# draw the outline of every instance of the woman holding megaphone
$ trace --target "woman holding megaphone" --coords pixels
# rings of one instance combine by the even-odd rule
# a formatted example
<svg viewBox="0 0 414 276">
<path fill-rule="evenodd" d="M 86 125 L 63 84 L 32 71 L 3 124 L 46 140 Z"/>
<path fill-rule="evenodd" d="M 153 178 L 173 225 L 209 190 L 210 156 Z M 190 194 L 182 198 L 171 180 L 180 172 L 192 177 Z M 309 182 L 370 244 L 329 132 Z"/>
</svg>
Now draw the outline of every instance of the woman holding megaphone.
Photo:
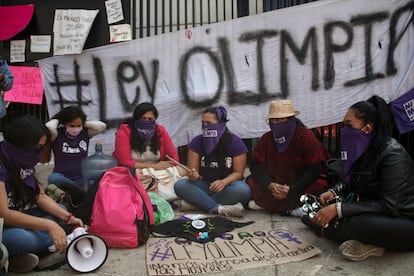
<svg viewBox="0 0 414 276">
<path fill-rule="evenodd" d="M 3 133 L 4 141 L 0 143 L 0 217 L 4 218 L 3 242 L 9 251 L 10 259 L 9 272 L 27 272 L 32 270 L 40 263 L 37 255 L 47 253 L 49 246 L 54 245 L 58 251 L 64 252 L 67 247 L 67 234 L 62 227 L 63 223 L 83 226 L 83 222 L 68 212 L 51 198 L 45 194 L 41 185 L 35 178 L 35 165 L 40 161 L 42 152 L 49 140 L 49 131 L 42 122 L 32 116 L 24 116 L 16 119 L 7 126 Z"/>
</svg>

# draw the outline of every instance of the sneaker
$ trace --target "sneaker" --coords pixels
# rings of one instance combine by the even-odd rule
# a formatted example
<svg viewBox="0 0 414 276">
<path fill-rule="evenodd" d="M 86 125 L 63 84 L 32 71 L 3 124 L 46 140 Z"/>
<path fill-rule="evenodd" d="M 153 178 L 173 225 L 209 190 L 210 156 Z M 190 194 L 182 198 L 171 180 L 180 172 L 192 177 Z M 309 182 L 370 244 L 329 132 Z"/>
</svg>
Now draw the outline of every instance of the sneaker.
<svg viewBox="0 0 414 276">
<path fill-rule="evenodd" d="M 264 208 L 258 205 L 254 200 L 250 200 L 248 203 L 248 205 L 249 209 L 256 210 L 260 210 L 264 209 Z"/>
<path fill-rule="evenodd" d="M 301 221 L 309 228 L 314 231 L 316 235 L 321 237 L 322 235 L 322 227 L 319 225 L 315 223 L 310 219 L 308 215 L 303 215 L 305 216 L 301 216 Z"/>
<path fill-rule="evenodd" d="M 40 258 L 40 260 L 37 269 L 41 270 L 48 269 L 55 269 L 66 263 L 66 257 L 65 253 L 57 252 L 58 251 L 51 253 L 44 256 Z"/>
<path fill-rule="evenodd" d="M 180 207 L 180 211 L 195 211 L 199 210 L 199 208 L 191 204 L 184 200 L 181 200 Z"/>
<path fill-rule="evenodd" d="M 231 205 L 222 205 L 223 208 L 222 211 L 225 216 L 239 217 L 243 217 L 245 213 L 245 210 L 242 204 L 239 201 L 239 203 Z"/>
<path fill-rule="evenodd" d="M 349 240 L 344 242 L 339 246 L 339 250 L 343 256 L 347 259 L 354 261 L 362 261 L 369 257 L 373 256 L 377 256 L 378 257 L 384 255 L 385 250 L 383 248 L 372 245 L 366 245 L 356 240 Z"/>
<path fill-rule="evenodd" d="M 9 265 L 8 270 L 9 272 L 20 273 L 26 273 L 31 271 L 35 268 L 36 268 L 39 263 L 39 259 L 38 256 L 32 253 L 27 253 L 22 255 L 10 257 L 9 260 Z"/>
<path fill-rule="evenodd" d="M 291 210 L 286 211 L 286 213 L 285 214 L 289 216 L 301 217 L 305 215 L 306 215 L 308 214 L 304 212 L 301 207 L 296 208 Z"/>
</svg>

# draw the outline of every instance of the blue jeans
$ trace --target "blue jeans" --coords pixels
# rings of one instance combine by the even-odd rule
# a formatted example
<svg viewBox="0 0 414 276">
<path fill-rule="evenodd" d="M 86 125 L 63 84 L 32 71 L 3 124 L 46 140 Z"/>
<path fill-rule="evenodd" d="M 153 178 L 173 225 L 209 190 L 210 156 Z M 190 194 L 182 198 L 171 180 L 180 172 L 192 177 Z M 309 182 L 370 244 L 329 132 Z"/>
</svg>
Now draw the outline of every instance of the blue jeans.
<svg viewBox="0 0 414 276">
<path fill-rule="evenodd" d="M 52 240 L 47 231 L 41 230 L 34 230 L 22 228 L 4 226 L 3 233 L 3 244 L 7 247 L 10 256 L 17 256 L 22 255 L 28 253 L 32 253 L 36 254 L 43 253 L 47 252 L 48 247 L 54 244 Z M 33 216 L 40 217 L 53 220 L 58 222 L 58 219 L 46 213 L 37 207 L 31 209 L 23 211 L 25 213 Z"/>
<path fill-rule="evenodd" d="M 235 181 L 230 184 L 221 191 L 217 193 L 210 191 L 210 182 L 203 180 L 192 181 L 188 179 L 181 179 L 175 183 L 174 188 L 176 195 L 181 198 L 204 211 L 211 213 L 217 206 L 222 205 L 236 204 L 238 201 L 245 205 L 251 197 L 251 191 L 249 186 L 243 181 Z"/>
<path fill-rule="evenodd" d="M 73 180 L 67 177 L 60 173 L 53 172 L 48 178 L 48 183 L 50 184 L 54 184 L 58 186 L 59 186 L 64 183 L 69 183 L 77 186 L 83 190 L 84 186 L 84 184 L 83 179 Z"/>
</svg>

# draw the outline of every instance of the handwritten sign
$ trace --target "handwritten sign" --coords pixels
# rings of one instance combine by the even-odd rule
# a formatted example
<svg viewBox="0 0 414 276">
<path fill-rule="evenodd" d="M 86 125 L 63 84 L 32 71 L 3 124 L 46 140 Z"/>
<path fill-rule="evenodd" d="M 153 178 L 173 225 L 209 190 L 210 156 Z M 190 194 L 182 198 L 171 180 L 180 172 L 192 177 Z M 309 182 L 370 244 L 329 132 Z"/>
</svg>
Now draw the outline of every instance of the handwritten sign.
<svg viewBox="0 0 414 276">
<path fill-rule="evenodd" d="M 129 24 L 122 24 L 118 25 L 113 25 L 109 27 L 110 29 L 110 40 L 111 44 L 113 42 L 127 41 L 132 39 L 131 32 L 131 28 Z"/>
<path fill-rule="evenodd" d="M 10 62 L 14 63 L 15 62 L 25 62 L 25 49 L 26 41 L 24 40 L 12 40 L 10 43 Z"/>
<path fill-rule="evenodd" d="M 94 20 L 99 10 L 90 10 L 71 9 L 67 10 L 56 10 L 55 14 L 53 30 L 54 34 L 54 55 L 78 54 L 82 52 L 85 43 Z"/>
<path fill-rule="evenodd" d="M 121 21 L 125 18 L 124 17 L 122 7 L 122 3 L 121 0 L 109 0 L 104 2 L 106 7 L 108 24 L 110 24 Z"/>
<path fill-rule="evenodd" d="M 31 39 L 30 50 L 33 53 L 46 53 L 50 52 L 51 40 L 51 36 L 49 35 L 31 35 L 30 38 Z"/>
<path fill-rule="evenodd" d="M 298 117 L 309 128 L 329 125 L 342 121 L 348 107 L 375 94 L 384 98 L 388 103 L 414 87 L 414 26 L 412 22 L 412 1 L 403 0 L 389 1 L 332 0 L 316 2 L 226 21 L 89 49 L 76 56 L 51 57 L 40 61 L 49 114 L 55 114 L 66 105 L 80 105 L 90 118 L 106 121 L 108 127 L 103 139 L 105 145 L 114 145 L 114 134 L 122 121 L 131 117 L 137 103 L 148 101 L 154 103 L 160 113 L 156 123 L 164 125 L 172 138 L 175 146 L 185 145 L 201 132 L 200 121 L 202 111 L 207 107 L 222 105 L 227 108 L 229 121 L 227 125 L 230 130 L 244 139 L 257 138 L 270 129 L 264 117 L 268 113 L 269 103 L 277 99 L 290 99 L 300 113 Z M 364 30 L 369 27 L 366 18 L 374 22 L 370 36 Z"/>
<path fill-rule="evenodd" d="M 150 238 L 147 243 L 147 267 L 149 275 L 184 275 L 220 272 L 228 272 L 250 268 L 272 265 L 304 260 L 321 253 L 318 248 L 299 238 L 289 231 L 285 229 L 273 229 L 266 231 L 261 230 L 253 232 L 235 232 L 226 233 L 213 241 L 203 244 L 192 242 L 183 238 Z"/>
<path fill-rule="evenodd" d="M 0 26 L 2 26 L 0 29 L 0 41 L 8 40 L 24 29 L 28 25 L 32 18 L 35 6 L 32 3 L 27 5 L 3 6 L 0 7 Z"/>
<path fill-rule="evenodd" d="M 43 88 L 41 79 L 40 74 L 40 69 L 36 67 L 14 66 L 9 66 L 10 69 L 14 76 L 14 81 L 12 89 L 6 92 L 4 98 L 5 101 L 25 103 L 34 104 L 42 104 Z"/>
</svg>

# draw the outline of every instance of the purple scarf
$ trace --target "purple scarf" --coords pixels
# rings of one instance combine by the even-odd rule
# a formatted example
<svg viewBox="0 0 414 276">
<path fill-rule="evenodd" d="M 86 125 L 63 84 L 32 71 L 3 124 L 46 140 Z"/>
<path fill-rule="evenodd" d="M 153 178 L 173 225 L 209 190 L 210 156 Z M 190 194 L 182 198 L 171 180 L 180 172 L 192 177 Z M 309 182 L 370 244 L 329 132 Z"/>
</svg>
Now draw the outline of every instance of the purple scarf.
<svg viewBox="0 0 414 276">
<path fill-rule="evenodd" d="M 144 143 L 144 145 L 148 145 L 155 134 L 156 127 L 156 123 L 155 120 L 135 120 L 134 123 L 134 125 L 139 135 L 143 141 Z"/>
<path fill-rule="evenodd" d="M 4 140 L 1 145 L 1 149 L 7 159 L 12 167 L 17 173 L 22 180 L 25 185 L 34 189 L 38 186 L 34 177 L 35 170 L 35 166 L 40 160 L 42 151 L 24 147 L 14 145 Z"/>
<path fill-rule="evenodd" d="M 270 127 L 272 131 L 274 140 L 278 151 L 280 153 L 285 151 L 289 145 L 294 135 L 296 128 L 296 120 L 294 119 L 289 119 L 288 121 L 279 123 L 270 123 Z"/>
<path fill-rule="evenodd" d="M 345 125 L 341 130 L 340 139 L 340 148 L 343 180 L 349 184 L 351 171 L 354 163 L 367 149 L 370 145 L 372 141 L 373 135 L 372 133 L 366 134 L 362 131 L 353 127 Z"/>
<path fill-rule="evenodd" d="M 205 152 L 206 155 L 209 155 L 218 143 L 220 139 L 226 130 L 226 123 L 222 122 L 223 123 L 211 124 L 206 124 L 202 126 L 202 133 L 203 139 L 202 139 Z"/>
</svg>

